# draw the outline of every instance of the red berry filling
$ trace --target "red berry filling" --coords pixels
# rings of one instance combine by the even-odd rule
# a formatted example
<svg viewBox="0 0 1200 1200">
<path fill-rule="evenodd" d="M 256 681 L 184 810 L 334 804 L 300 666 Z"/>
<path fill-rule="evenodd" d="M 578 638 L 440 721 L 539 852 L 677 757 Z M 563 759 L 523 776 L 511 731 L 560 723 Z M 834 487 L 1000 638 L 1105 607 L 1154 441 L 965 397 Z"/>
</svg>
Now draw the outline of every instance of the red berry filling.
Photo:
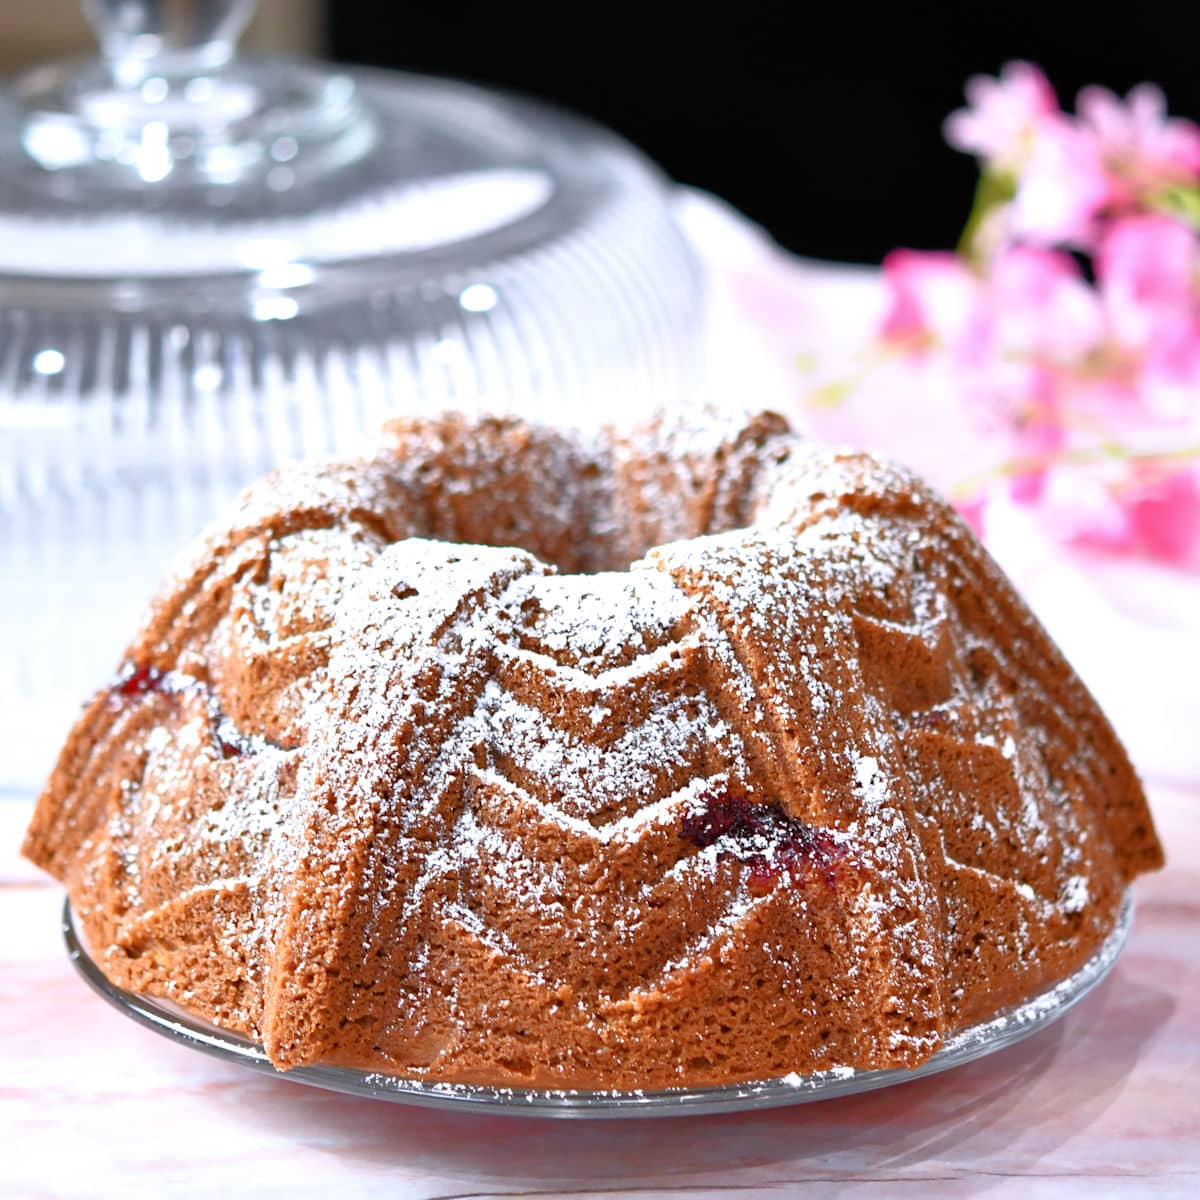
<svg viewBox="0 0 1200 1200">
<path fill-rule="evenodd" d="M 235 731 L 221 711 L 212 690 L 198 680 L 186 675 L 165 671 L 147 664 L 127 664 L 109 690 L 112 697 L 129 698 L 153 694 L 198 694 L 204 698 L 209 711 L 211 735 L 214 746 L 224 759 L 241 757 L 253 749 L 251 739 Z"/>
<path fill-rule="evenodd" d="M 914 713 L 911 717 L 911 722 L 915 727 L 937 731 L 946 730 L 950 724 L 950 719 L 947 713 L 939 709 L 932 709 L 926 711 Z"/>
<path fill-rule="evenodd" d="M 130 665 L 121 675 L 113 686 L 114 693 L 123 696 L 133 696 L 151 693 L 158 693 L 165 690 L 165 673 L 155 667 L 147 665 Z"/>
<path fill-rule="evenodd" d="M 745 795 L 734 792 L 701 793 L 699 806 L 688 813 L 681 824 L 682 835 L 701 848 L 720 843 L 719 858 L 736 857 L 746 865 L 745 877 L 748 889 L 754 896 L 769 893 L 785 875 L 799 885 L 818 875 L 833 892 L 845 880 L 858 874 L 847 847 L 827 832 L 810 827 L 772 804 L 751 802 Z"/>
</svg>

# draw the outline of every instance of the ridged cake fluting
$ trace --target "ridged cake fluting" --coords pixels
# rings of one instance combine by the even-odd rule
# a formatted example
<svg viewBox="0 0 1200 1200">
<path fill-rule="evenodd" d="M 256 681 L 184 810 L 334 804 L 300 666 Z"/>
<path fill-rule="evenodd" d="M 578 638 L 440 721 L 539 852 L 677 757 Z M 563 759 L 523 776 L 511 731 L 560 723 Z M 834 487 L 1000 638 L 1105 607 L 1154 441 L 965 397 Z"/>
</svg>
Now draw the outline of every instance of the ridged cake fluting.
<svg viewBox="0 0 1200 1200">
<path fill-rule="evenodd" d="M 1110 932 L 1128 882 L 1162 858 L 1137 777 L 1096 704 L 962 521 L 909 473 L 869 458 L 812 448 L 769 413 L 738 420 L 663 416 L 634 434 L 583 435 L 506 420 L 444 416 L 400 422 L 368 460 L 284 469 L 257 486 L 199 542 L 153 606 L 113 685 L 96 695 L 76 725 L 36 810 L 25 853 L 64 881 L 95 958 L 118 986 L 169 997 L 203 1017 L 261 1041 L 278 1066 L 330 1062 L 434 1079 L 517 1085 L 614 1088 L 694 1085 L 825 1069 L 916 1066 L 950 1031 L 984 1018 L 1075 970 Z"/>
</svg>

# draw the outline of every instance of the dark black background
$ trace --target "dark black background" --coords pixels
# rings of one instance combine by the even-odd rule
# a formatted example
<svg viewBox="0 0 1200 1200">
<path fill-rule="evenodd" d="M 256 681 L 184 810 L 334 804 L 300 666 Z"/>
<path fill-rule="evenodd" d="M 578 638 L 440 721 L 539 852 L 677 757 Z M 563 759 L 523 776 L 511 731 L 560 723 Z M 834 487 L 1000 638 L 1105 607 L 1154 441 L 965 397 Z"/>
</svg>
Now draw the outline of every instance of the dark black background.
<svg viewBox="0 0 1200 1200">
<path fill-rule="evenodd" d="M 743 0 L 702 6 L 617 2 L 599 5 L 491 0 L 413 0 L 395 5 L 328 2 L 328 45 L 339 60 L 453 75 L 557 100 L 618 130 L 658 160 L 673 177 L 720 194 L 767 227 L 778 240 L 799 253 L 831 259 L 876 261 L 894 245 L 933 247 L 953 244 L 969 206 L 975 173 L 974 162 L 945 146 L 940 133 L 944 116 L 961 103 L 963 82 L 973 72 L 995 73 L 1007 59 L 1024 57 L 1044 66 L 1066 105 L 1086 83 L 1102 83 L 1122 93 L 1146 78 L 1162 84 L 1172 112 L 1200 120 L 1200 0 L 1154 0 L 1093 8 L 992 2 L 877 9 L 861 4 L 816 5 Z"/>
</svg>

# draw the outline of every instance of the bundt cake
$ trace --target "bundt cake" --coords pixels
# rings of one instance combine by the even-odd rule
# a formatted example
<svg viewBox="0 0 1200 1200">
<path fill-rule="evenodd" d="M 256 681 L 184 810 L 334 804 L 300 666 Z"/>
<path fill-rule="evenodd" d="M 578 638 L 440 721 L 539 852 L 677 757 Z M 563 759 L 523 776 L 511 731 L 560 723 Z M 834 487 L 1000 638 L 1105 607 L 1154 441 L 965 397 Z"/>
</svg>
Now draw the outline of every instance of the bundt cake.
<svg viewBox="0 0 1200 1200">
<path fill-rule="evenodd" d="M 1162 860 L 1139 780 L 1098 707 L 963 522 L 909 473 L 871 458 L 813 448 L 772 414 L 716 419 L 676 413 L 632 433 L 578 433 L 505 420 L 448 415 L 398 422 L 365 461 L 287 467 L 251 489 L 199 542 L 153 605 L 116 678 L 85 709 L 38 804 L 24 852 L 65 883 L 87 941 L 107 977 L 125 989 L 167 997 L 202 1017 L 258 1040 L 280 1068 L 321 1061 L 434 1080 L 542 1087 L 637 1088 L 718 1083 L 830 1068 L 916 1066 L 947 1036 L 1073 972 L 1112 930 L 1127 883 Z"/>
</svg>

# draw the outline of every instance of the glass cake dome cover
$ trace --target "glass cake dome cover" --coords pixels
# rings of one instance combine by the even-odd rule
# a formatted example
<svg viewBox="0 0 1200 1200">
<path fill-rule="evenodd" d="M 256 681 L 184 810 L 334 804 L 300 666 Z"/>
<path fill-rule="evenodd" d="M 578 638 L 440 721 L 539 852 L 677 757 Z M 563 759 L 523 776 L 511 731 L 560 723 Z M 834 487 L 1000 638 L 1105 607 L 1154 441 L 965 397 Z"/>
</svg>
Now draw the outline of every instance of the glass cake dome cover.
<svg viewBox="0 0 1200 1200">
<path fill-rule="evenodd" d="M 0 101 L 0 605 L 4 663 L 0 686 L 10 745 L 0 791 L 38 787 L 78 705 L 111 675 L 144 603 L 182 545 L 240 487 L 286 458 L 352 451 L 389 416 L 445 406 L 507 411 L 565 421 L 612 419 L 688 395 L 696 383 L 704 310 L 701 270 L 673 219 L 665 179 L 618 137 L 579 118 L 519 97 L 443 80 L 362 69 L 332 74 L 294 60 L 238 58 L 234 44 L 253 7 L 248 0 L 84 0 L 102 48 L 96 61 L 40 67 L 15 81 Z"/>
</svg>

